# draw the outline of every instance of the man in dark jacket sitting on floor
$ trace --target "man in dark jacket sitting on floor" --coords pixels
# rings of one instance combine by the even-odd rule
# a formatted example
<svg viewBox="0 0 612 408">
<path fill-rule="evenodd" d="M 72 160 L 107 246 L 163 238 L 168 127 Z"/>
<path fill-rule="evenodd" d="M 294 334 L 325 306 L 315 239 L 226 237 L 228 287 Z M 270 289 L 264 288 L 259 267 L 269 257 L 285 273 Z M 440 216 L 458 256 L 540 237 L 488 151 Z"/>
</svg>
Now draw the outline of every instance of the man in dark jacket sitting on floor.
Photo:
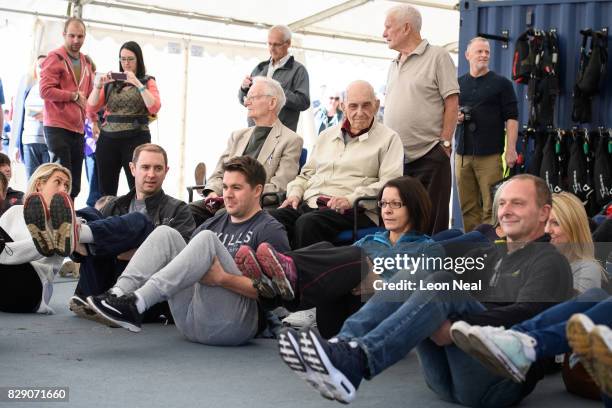
<svg viewBox="0 0 612 408">
<path fill-rule="evenodd" d="M 492 374 L 476 360 L 453 345 L 449 332 L 453 321 L 463 320 L 472 324 L 508 327 L 532 317 L 555 304 L 571 297 L 573 281 L 569 263 L 549 242 L 544 230 L 551 208 L 551 194 L 544 180 L 530 175 L 519 175 L 505 184 L 500 194 L 498 218 L 507 238 L 507 243 L 487 250 L 474 249 L 463 260 L 473 258 L 472 265 L 483 265 L 462 271 L 457 267 L 437 267 L 446 270 L 429 274 L 412 270 L 400 271 L 389 283 L 400 286 L 407 281 L 415 285 L 410 290 L 394 290 L 391 286 L 379 292 L 356 313 L 347 319 L 338 335 L 327 342 L 311 329 L 297 333 L 289 329 L 281 333 L 279 344 L 281 356 L 286 363 L 325 396 L 347 403 L 354 399 L 356 390 L 363 378 L 370 379 L 406 356 L 415 347 L 428 385 L 442 399 L 470 406 L 506 406 L 516 404 L 533 390 L 536 383 L 542 376 L 542 367 L 534 363 L 524 383 L 518 384 L 509 379 Z M 458 289 L 456 283 L 467 283 L 469 290 Z"/>
</svg>

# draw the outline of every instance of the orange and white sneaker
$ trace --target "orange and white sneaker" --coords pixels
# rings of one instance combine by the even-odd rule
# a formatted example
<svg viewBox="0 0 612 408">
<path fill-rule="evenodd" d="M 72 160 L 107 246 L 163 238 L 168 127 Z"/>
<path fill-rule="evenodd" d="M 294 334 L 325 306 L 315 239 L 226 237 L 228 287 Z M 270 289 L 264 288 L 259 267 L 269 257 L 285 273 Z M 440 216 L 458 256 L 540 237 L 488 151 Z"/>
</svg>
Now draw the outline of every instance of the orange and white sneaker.
<svg viewBox="0 0 612 408">
<path fill-rule="evenodd" d="M 598 325 L 590 332 L 591 354 L 591 361 L 593 369 L 593 378 L 603 392 L 609 396 L 612 396 L 612 331 L 609 327 L 602 325 Z"/>
<path fill-rule="evenodd" d="M 53 241 L 55 254 L 66 257 L 74 252 L 78 243 L 78 225 L 75 214 L 72 200 L 70 196 L 63 191 L 54 195 L 49 206 L 51 225 L 53 232 Z"/>
<path fill-rule="evenodd" d="M 49 224 L 49 210 L 42 195 L 39 193 L 35 192 L 28 195 L 25 200 L 23 210 L 25 223 L 32 238 L 37 251 L 43 256 L 48 257 L 55 255 L 55 248 L 53 238 L 53 233 Z"/>
<path fill-rule="evenodd" d="M 591 353 L 591 346 L 590 333 L 596 327 L 589 317 L 583 314 L 578 313 L 571 316 L 566 325 L 566 337 L 569 345 L 572 349 L 573 353 L 578 356 L 581 363 L 584 368 L 591 377 L 595 380 L 595 372 L 592 364 Z"/>
</svg>

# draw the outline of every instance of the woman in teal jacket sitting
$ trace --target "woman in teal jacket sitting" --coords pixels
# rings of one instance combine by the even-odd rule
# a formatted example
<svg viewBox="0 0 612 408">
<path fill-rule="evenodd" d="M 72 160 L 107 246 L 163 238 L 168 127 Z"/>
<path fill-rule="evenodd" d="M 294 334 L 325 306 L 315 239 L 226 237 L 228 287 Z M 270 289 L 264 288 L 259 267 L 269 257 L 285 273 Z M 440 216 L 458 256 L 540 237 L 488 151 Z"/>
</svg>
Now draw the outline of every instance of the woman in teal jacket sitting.
<svg viewBox="0 0 612 408">
<path fill-rule="evenodd" d="M 267 243 L 262 243 L 256 251 L 247 246 L 242 246 L 236 255 L 236 262 L 245 276 L 249 276 L 258 290 L 260 303 L 264 308 L 269 310 L 282 305 L 292 312 L 317 307 L 317 323 L 320 333 L 327 338 L 335 335 L 347 317 L 357 311 L 374 292 L 375 282 L 380 279 L 387 280 L 404 267 L 403 263 L 395 265 L 398 254 L 400 259 L 444 256 L 443 248 L 423 232 L 429 229 L 431 204 L 428 194 L 420 182 L 412 177 L 400 177 L 387 182 L 379 193 L 378 202 L 385 231 L 369 235 L 347 247 L 334 247 L 330 242 L 323 242 L 283 254 L 278 253 Z"/>
</svg>

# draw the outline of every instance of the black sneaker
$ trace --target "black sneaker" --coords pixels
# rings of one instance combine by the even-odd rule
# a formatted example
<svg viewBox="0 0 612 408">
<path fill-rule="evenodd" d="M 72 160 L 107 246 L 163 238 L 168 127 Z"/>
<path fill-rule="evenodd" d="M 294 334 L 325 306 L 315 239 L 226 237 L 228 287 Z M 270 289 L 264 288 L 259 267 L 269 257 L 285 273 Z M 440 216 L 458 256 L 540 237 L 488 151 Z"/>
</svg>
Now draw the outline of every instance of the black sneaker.
<svg viewBox="0 0 612 408">
<path fill-rule="evenodd" d="M 313 329 L 308 329 L 305 336 L 300 335 L 300 352 L 303 359 L 310 368 L 318 374 L 327 388 L 334 396 L 337 401 L 347 404 L 354 400 L 356 391 L 363 377 L 363 372 L 365 365 L 365 357 L 356 343 L 343 341 L 331 342 L 324 339 Z"/>
<path fill-rule="evenodd" d="M 130 331 L 135 332 L 141 331 L 141 323 L 144 316 L 138 312 L 136 305 L 136 297 L 133 293 L 118 297 L 105 293 L 105 294 L 93 297 L 89 296 L 87 301 L 94 311 L 111 322 Z"/>
<path fill-rule="evenodd" d="M 94 321 L 107 326 L 116 328 L 120 326 L 115 324 L 111 321 L 96 313 L 90 306 L 87 301 L 78 295 L 75 295 L 70 298 L 69 303 L 69 309 L 76 315 L 83 318 Z"/>
<path fill-rule="evenodd" d="M 321 394 L 326 399 L 334 400 L 334 396 L 327 388 L 316 373 L 305 363 L 300 353 L 299 342 L 298 337 L 302 335 L 308 336 L 306 332 L 298 332 L 291 328 L 284 328 L 280 331 L 278 345 L 281 358 L 289 368 Z"/>
</svg>

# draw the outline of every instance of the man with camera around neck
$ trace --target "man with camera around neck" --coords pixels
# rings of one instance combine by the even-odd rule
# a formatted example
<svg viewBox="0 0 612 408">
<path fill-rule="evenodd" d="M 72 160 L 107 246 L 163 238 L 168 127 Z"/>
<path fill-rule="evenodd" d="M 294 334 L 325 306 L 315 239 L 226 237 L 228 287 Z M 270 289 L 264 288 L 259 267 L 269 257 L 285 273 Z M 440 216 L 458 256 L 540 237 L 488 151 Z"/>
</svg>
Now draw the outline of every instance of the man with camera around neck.
<svg viewBox="0 0 612 408">
<path fill-rule="evenodd" d="M 455 173 L 457 180 L 465 232 L 469 232 L 481 223 L 491 223 L 492 207 L 491 186 L 503 178 L 502 157 L 505 148 L 505 160 L 508 167 L 513 167 L 517 159 L 516 145 L 518 130 L 518 112 L 517 99 L 511 81 L 489 70 L 490 45 L 485 38 L 475 37 L 469 42 L 465 55 L 470 67 L 470 71 L 458 79 L 460 88 L 458 122 L 456 137 Z"/>
</svg>

